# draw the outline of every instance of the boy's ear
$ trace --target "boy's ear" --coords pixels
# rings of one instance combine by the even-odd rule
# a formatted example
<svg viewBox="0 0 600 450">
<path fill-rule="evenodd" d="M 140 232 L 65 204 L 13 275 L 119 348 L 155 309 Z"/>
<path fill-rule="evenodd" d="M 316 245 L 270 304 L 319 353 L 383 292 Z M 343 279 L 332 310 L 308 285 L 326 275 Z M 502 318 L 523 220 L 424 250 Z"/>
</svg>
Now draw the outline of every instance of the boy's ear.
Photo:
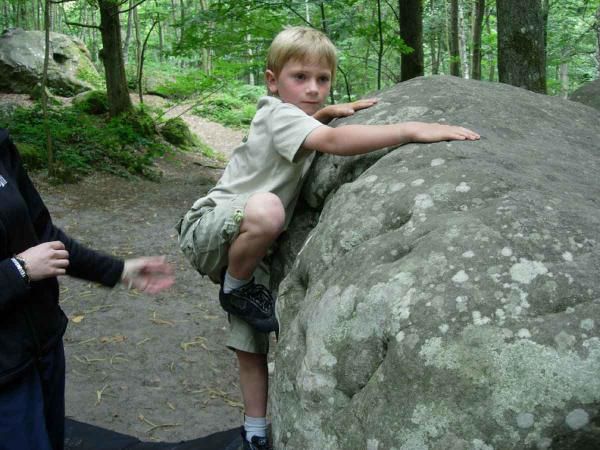
<svg viewBox="0 0 600 450">
<path fill-rule="evenodd" d="M 272 70 L 266 70 L 265 74 L 265 78 L 267 86 L 269 90 L 272 94 L 277 94 L 278 89 L 277 88 L 277 78 L 275 74 Z"/>
</svg>

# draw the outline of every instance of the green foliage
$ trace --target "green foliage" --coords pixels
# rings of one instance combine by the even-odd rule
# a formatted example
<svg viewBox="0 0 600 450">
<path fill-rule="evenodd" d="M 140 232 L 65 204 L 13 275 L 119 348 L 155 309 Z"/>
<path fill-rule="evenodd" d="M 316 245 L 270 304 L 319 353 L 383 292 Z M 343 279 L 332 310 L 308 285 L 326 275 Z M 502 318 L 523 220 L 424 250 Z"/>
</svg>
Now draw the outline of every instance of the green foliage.
<svg viewBox="0 0 600 450">
<path fill-rule="evenodd" d="M 185 150 L 198 150 L 207 157 L 213 158 L 217 157 L 216 153 L 191 132 L 185 121 L 179 117 L 168 119 L 160 129 L 160 134 L 164 137 L 166 141 L 179 148 Z"/>
<path fill-rule="evenodd" d="M 92 69 L 92 65 L 82 64 L 78 69 L 76 76 L 79 79 L 91 85 L 95 89 L 101 90 L 105 88 L 105 80 L 103 76 L 98 72 Z"/>
<path fill-rule="evenodd" d="M 14 143 L 18 148 L 24 164 L 30 170 L 35 170 L 43 168 L 47 162 L 47 158 L 45 152 L 41 147 L 37 146 L 24 142 L 18 142 L 18 141 Z"/>
<path fill-rule="evenodd" d="M 152 91 L 164 97 L 178 99 L 189 98 L 211 87 L 212 83 L 207 82 L 206 77 L 198 70 L 177 74 L 172 81 L 160 84 Z"/>
<path fill-rule="evenodd" d="M 167 120 L 160 130 L 161 135 L 165 138 L 166 141 L 178 147 L 192 147 L 198 144 L 198 140 L 192 134 L 184 120 L 179 117 L 178 117 Z"/>
<path fill-rule="evenodd" d="M 256 112 L 256 104 L 259 98 L 266 94 L 266 88 L 261 86 L 242 85 L 229 89 L 228 92 L 216 94 L 207 98 L 198 106 L 194 108 L 193 113 L 198 115 L 220 123 L 226 126 L 237 128 L 245 128 L 249 126 Z"/>
<path fill-rule="evenodd" d="M 95 116 L 84 113 L 76 107 L 67 108 L 50 108 L 49 113 L 49 125 L 52 132 L 53 146 L 57 173 L 65 180 L 76 179 L 93 171 L 105 171 L 123 176 L 138 175 L 149 178 L 157 178 L 158 174 L 152 166 L 153 159 L 165 153 L 166 148 L 157 138 L 153 119 L 141 110 L 136 110 L 129 114 L 110 119 L 105 116 Z M 16 108 L 11 115 L 0 118 L 0 126 L 8 129 L 24 155 L 24 161 L 29 169 L 39 169 L 46 165 L 47 161 L 44 145 L 46 141 L 41 107 L 37 106 L 33 108 Z"/>
<path fill-rule="evenodd" d="M 94 115 L 104 114 L 108 112 L 109 108 L 107 94 L 103 91 L 97 91 L 93 90 L 82 94 L 74 98 L 73 103 L 76 109 L 84 113 Z"/>
</svg>

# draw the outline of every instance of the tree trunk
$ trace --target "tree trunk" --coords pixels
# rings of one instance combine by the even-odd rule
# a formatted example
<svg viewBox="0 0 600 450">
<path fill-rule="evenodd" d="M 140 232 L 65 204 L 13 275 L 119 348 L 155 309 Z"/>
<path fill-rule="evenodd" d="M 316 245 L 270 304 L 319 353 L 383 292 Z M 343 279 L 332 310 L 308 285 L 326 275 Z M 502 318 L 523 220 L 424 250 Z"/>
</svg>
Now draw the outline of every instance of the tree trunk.
<svg viewBox="0 0 600 450">
<path fill-rule="evenodd" d="M 53 176 L 55 172 L 54 167 L 54 157 L 49 123 L 48 118 L 48 112 L 47 108 L 48 104 L 47 86 L 48 76 L 48 71 L 50 52 L 50 28 L 51 6 L 52 4 L 50 0 L 45 0 L 44 17 L 45 47 L 41 91 L 41 98 L 45 132 L 46 138 L 46 146 L 48 162 L 48 175 Z"/>
<path fill-rule="evenodd" d="M 161 62 L 163 62 L 164 56 L 164 39 L 163 32 L 162 23 L 159 21 L 157 25 L 158 26 L 159 42 L 159 50 L 158 54 L 160 63 Z"/>
<path fill-rule="evenodd" d="M 482 56 L 481 52 L 482 30 L 485 7 L 485 0 L 475 0 L 474 7 L 473 20 L 472 37 L 473 43 L 472 56 L 471 79 L 481 80 L 481 66 Z"/>
<path fill-rule="evenodd" d="M 324 2 L 322 0 L 320 3 L 320 8 L 321 18 L 320 16 L 322 30 L 325 35 L 328 35 L 328 23 L 325 8 Z M 334 89 L 330 89 L 330 102 L 331 104 L 335 104 L 335 102 Z"/>
<path fill-rule="evenodd" d="M 378 33 L 379 43 L 377 55 L 378 59 L 377 66 L 377 90 L 381 89 L 382 68 L 383 52 L 383 29 L 381 7 L 381 0 L 377 0 L 377 15 Z"/>
<path fill-rule="evenodd" d="M 410 46 L 414 50 L 408 54 L 402 54 L 401 59 L 401 75 L 400 80 L 403 81 L 420 76 L 424 75 L 423 35 L 423 23 L 422 21 L 423 9 L 421 1 L 407 0 L 398 0 L 400 20 L 399 21 L 400 35 L 406 45 Z"/>
<path fill-rule="evenodd" d="M 136 6 L 133 10 L 134 33 L 135 37 L 135 49 L 136 73 L 140 72 L 139 71 L 141 56 L 141 45 L 142 45 L 140 37 L 140 22 L 138 13 L 138 9 Z"/>
<path fill-rule="evenodd" d="M 97 42 L 97 33 L 96 29 L 88 28 L 89 33 L 88 36 L 89 42 L 88 47 L 92 56 L 92 61 L 97 62 L 99 57 L 97 47 L 98 49 Z M 91 23 L 96 23 L 95 20 L 96 9 L 91 7 L 90 11 Z"/>
<path fill-rule="evenodd" d="M 43 0 L 38 0 L 37 3 L 36 13 L 37 21 L 40 25 L 40 29 L 43 25 L 43 17 L 42 17 L 44 13 L 44 4 Z"/>
<path fill-rule="evenodd" d="M 542 93 L 546 92 L 544 19 L 541 0 L 497 0 L 498 38 L 498 66 L 500 82 L 528 89 L 532 91 Z"/>
<path fill-rule="evenodd" d="M 178 28 L 176 25 L 177 21 L 176 16 L 176 9 L 175 0 L 171 0 L 171 5 L 172 23 L 172 27 L 174 31 L 175 37 L 175 41 L 179 41 L 178 34 Z"/>
<path fill-rule="evenodd" d="M 559 65 L 559 75 L 561 90 L 561 96 L 564 100 L 568 98 L 569 88 L 569 78 L 568 63 L 564 62 Z"/>
<path fill-rule="evenodd" d="M 137 81 L 138 87 L 138 92 L 140 104 L 143 104 L 143 71 L 144 57 L 147 44 L 150 35 L 154 28 L 158 23 L 158 17 L 153 22 L 145 38 L 141 49 L 139 61 L 138 72 L 138 83 Z"/>
<path fill-rule="evenodd" d="M 37 30 L 40 30 L 41 28 L 39 23 L 36 19 L 36 0 L 31 0 L 30 6 L 31 22 L 33 24 L 33 28 Z"/>
<path fill-rule="evenodd" d="M 210 45 L 204 45 L 202 49 L 202 68 L 205 74 L 210 76 L 212 73 L 212 56 Z M 200 0 L 200 4 L 201 10 L 203 14 L 207 12 L 210 6 L 209 0 Z M 209 30 L 212 31 L 214 28 L 214 24 L 211 20 L 208 25 Z M 248 51 L 251 52 L 251 49 Z"/>
<path fill-rule="evenodd" d="M 493 82 L 495 78 L 495 71 L 496 65 L 495 56 L 492 52 L 488 52 L 488 59 L 489 69 L 488 80 Z M 486 30 L 489 36 L 491 34 L 490 16 L 491 14 L 491 6 L 487 13 L 485 20 Z"/>
<path fill-rule="evenodd" d="M 131 33 L 132 29 L 132 25 L 133 3 L 134 0 L 129 0 L 129 9 L 127 17 L 127 22 L 126 35 L 124 44 L 123 49 L 123 58 L 126 65 L 128 61 L 128 54 L 130 43 Z"/>
<path fill-rule="evenodd" d="M 450 74 L 454 76 L 461 76 L 460 65 L 459 35 L 458 22 L 459 13 L 458 8 L 458 0 L 450 0 L 450 15 L 449 38 L 450 62 Z"/>
<path fill-rule="evenodd" d="M 597 49 L 596 53 L 598 76 L 600 79 L 600 6 L 598 6 L 598 8 L 596 12 L 596 23 L 597 45 Z"/>
<path fill-rule="evenodd" d="M 246 36 L 246 40 L 248 45 L 247 47 L 248 63 L 251 67 L 253 67 L 253 57 L 254 58 L 252 46 L 252 36 L 249 32 Z M 248 75 L 248 84 L 254 86 L 255 84 L 254 69 L 252 68 L 250 71 Z"/>
<path fill-rule="evenodd" d="M 432 26 L 429 35 L 429 42 L 431 62 L 431 71 L 432 75 L 437 75 L 439 72 L 439 54 L 440 44 L 442 37 L 439 26 L 436 24 Z M 430 0 L 429 5 L 429 10 L 431 17 L 434 17 L 435 11 L 435 4 L 434 0 Z"/>
<path fill-rule="evenodd" d="M 459 1 L 459 25 L 458 29 L 459 33 L 459 51 L 462 68 L 461 72 L 464 77 L 468 79 L 470 71 L 469 67 L 468 46 L 467 26 L 465 24 L 469 21 L 465 16 L 464 8 Z"/>
<path fill-rule="evenodd" d="M 110 116 L 112 117 L 132 109 L 132 105 L 128 90 L 123 59 L 118 7 L 118 3 L 111 0 L 98 0 L 98 4 L 100 9 L 100 22 L 102 42 L 101 58 L 104 65 Z"/>
<path fill-rule="evenodd" d="M 180 46 L 183 46 L 184 33 L 185 21 L 185 2 L 184 0 L 180 0 L 180 7 L 181 5 L 180 14 L 181 23 L 180 26 Z"/>
<path fill-rule="evenodd" d="M 4 1 L 2 5 L 3 27 L 4 29 L 8 29 L 10 24 L 9 17 L 9 13 L 8 2 Z"/>
</svg>

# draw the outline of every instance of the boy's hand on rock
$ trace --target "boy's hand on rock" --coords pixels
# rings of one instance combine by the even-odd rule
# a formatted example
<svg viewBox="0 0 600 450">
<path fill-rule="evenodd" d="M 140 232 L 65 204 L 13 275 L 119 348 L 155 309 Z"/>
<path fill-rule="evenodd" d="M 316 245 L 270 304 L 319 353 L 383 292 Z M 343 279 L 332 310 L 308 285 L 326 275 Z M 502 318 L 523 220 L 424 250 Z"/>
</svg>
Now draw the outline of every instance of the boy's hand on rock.
<svg viewBox="0 0 600 450">
<path fill-rule="evenodd" d="M 171 265 L 167 263 L 165 257 L 144 257 L 126 260 L 124 266 L 121 281 L 130 288 L 134 288 L 147 293 L 154 294 L 166 289 L 173 285 L 174 281 L 173 270 Z"/>
<path fill-rule="evenodd" d="M 476 140 L 480 139 L 480 135 L 464 127 L 433 123 L 425 123 L 414 122 L 406 124 L 412 128 L 410 133 L 412 142 L 418 142 L 427 143 L 452 140 Z"/>
<path fill-rule="evenodd" d="M 353 102 L 326 106 L 313 115 L 321 122 L 326 124 L 335 118 L 351 116 L 357 111 L 368 108 L 374 105 L 378 102 L 377 98 L 366 99 L 358 100 Z"/>
</svg>

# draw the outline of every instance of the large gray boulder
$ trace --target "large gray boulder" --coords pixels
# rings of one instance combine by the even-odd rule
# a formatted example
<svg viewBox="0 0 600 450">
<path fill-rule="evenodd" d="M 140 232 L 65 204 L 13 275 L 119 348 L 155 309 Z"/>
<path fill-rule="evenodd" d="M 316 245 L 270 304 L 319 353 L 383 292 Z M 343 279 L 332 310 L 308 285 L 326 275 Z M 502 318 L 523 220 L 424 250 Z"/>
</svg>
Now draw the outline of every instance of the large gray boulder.
<svg viewBox="0 0 600 450">
<path fill-rule="evenodd" d="M 419 450 L 599 449 L 600 437 L 600 116 L 582 105 L 509 86 L 447 77 L 414 78 L 379 94 L 379 104 L 339 123 L 383 124 L 409 120 L 436 121 L 465 125 L 481 133 L 482 141 L 412 144 L 359 157 L 320 156 L 304 189 L 305 211 L 296 217 L 276 261 L 288 274 L 279 286 L 278 311 L 282 328 L 275 355 L 275 374 L 271 392 L 274 441 L 276 449 Z"/>
<path fill-rule="evenodd" d="M 579 102 L 585 104 L 594 108 L 600 111 L 600 79 L 586 83 L 582 86 L 572 93 L 569 97 L 570 100 Z"/>
<path fill-rule="evenodd" d="M 0 90 L 17 93 L 30 93 L 42 80 L 45 45 L 44 31 L 27 31 L 20 29 L 11 29 L 3 33 L 0 37 Z M 48 85 L 51 91 L 61 96 L 72 96 L 93 88 L 87 80 L 93 80 L 99 78 L 98 73 L 92 62 L 88 51 L 84 43 L 78 39 L 60 33 L 50 33 L 50 40 L 51 46 L 48 73 Z"/>
</svg>

